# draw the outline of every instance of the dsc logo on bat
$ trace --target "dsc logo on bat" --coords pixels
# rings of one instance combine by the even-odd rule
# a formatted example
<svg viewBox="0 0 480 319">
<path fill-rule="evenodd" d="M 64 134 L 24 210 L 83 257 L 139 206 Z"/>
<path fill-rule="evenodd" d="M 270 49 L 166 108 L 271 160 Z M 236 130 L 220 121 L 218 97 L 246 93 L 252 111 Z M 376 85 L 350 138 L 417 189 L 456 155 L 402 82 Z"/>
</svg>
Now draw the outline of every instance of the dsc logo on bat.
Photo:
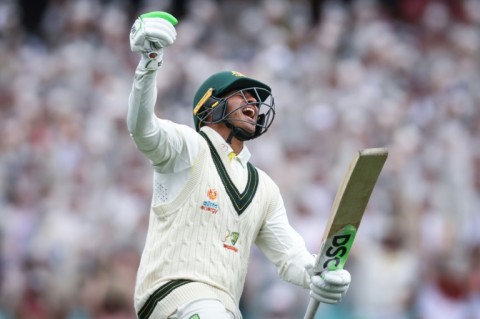
<svg viewBox="0 0 480 319">
<path fill-rule="evenodd" d="M 321 258 L 321 263 L 323 270 L 331 270 L 342 269 L 346 261 L 355 237 L 356 232 L 356 228 L 352 225 L 348 225 L 334 235 L 326 240 Z"/>
</svg>

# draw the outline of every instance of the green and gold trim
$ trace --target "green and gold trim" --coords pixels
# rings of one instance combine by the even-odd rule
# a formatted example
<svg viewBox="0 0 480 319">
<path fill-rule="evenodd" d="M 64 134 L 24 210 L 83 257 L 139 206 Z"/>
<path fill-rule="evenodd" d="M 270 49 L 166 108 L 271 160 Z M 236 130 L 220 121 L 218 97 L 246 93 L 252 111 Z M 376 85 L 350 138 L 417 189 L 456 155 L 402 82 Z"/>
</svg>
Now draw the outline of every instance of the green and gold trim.
<svg viewBox="0 0 480 319">
<path fill-rule="evenodd" d="M 220 156 L 210 140 L 204 132 L 198 132 L 207 142 L 215 165 L 218 173 L 236 211 L 240 215 L 244 212 L 252 201 L 257 190 L 259 181 L 258 171 L 256 169 L 250 162 L 247 163 L 248 177 L 247 184 L 243 193 L 240 193 L 229 176 L 227 170 L 223 164 Z"/>
<path fill-rule="evenodd" d="M 181 279 L 177 280 L 173 280 L 163 285 L 158 289 L 151 295 L 143 306 L 138 313 L 138 319 L 148 319 L 151 315 L 156 307 L 157 303 L 164 299 L 167 295 L 175 289 L 181 286 L 193 282 L 190 280 Z"/>
</svg>

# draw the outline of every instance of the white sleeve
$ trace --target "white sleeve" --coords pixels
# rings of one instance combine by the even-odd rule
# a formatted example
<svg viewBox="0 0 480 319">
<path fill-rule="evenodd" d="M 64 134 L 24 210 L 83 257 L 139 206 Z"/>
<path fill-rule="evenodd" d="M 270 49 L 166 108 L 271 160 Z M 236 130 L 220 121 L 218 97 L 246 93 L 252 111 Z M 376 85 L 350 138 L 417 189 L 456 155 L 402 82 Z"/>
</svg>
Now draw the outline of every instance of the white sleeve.
<svg viewBox="0 0 480 319">
<path fill-rule="evenodd" d="M 307 251 L 304 240 L 289 224 L 282 198 L 278 196 L 279 197 L 273 213 L 265 222 L 260 231 L 256 240 L 256 244 L 265 255 L 276 267 L 281 278 L 286 281 L 305 288 L 309 288 L 310 280 L 309 269 L 312 269 L 315 260 L 314 256 Z"/>
<path fill-rule="evenodd" d="M 144 137 L 152 136 L 158 130 L 154 110 L 157 92 L 156 81 L 157 71 L 149 71 L 137 68 L 135 72 L 132 88 L 129 97 L 127 119 L 127 126 L 130 133 L 140 150 L 148 149 L 154 148 L 149 145 L 149 140 Z"/>
<path fill-rule="evenodd" d="M 130 133 L 139 150 L 143 152 L 150 160 L 155 167 L 156 170 L 162 173 L 172 173 L 181 171 L 191 166 L 198 152 L 199 146 L 199 136 L 192 128 L 155 117 L 154 111 L 157 92 L 156 85 L 156 78 L 157 72 L 136 68 L 133 84 L 128 103 L 127 124 Z"/>
</svg>

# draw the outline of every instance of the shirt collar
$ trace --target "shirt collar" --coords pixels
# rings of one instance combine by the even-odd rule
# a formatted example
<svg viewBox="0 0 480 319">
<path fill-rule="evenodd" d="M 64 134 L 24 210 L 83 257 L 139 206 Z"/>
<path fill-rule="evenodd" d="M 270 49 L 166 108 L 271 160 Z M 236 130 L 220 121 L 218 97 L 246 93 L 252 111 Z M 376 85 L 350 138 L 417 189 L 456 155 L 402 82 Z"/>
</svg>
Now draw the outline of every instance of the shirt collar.
<svg viewBox="0 0 480 319">
<path fill-rule="evenodd" d="M 231 158 L 231 160 L 238 160 L 245 168 L 252 155 L 244 143 L 242 150 L 234 158 L 229 154 L 234 153 L 231 147 L 223 138 L 220 134 L 213 129 L 207 126 L 203 126 L 201 129 L 209 138 L 219 154 L 224 154 L 227 158 Z"/>
</svg>

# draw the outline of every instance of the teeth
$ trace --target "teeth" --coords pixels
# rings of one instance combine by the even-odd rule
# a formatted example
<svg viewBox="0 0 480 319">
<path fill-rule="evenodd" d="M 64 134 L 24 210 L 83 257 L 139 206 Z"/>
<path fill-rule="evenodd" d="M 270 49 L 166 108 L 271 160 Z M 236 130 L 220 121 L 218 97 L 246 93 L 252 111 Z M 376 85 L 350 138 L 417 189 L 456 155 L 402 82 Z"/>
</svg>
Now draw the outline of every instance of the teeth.
<svg viewBox="0 0 480 319">
<path fill-rule="evenodd" d="M 246 107 L 244 108 L 243 108 L 242 112 L 247 115 L 252 116 L 256 113 L 255 112 L 253 109 L 254 108 Z"/>
</svg>

